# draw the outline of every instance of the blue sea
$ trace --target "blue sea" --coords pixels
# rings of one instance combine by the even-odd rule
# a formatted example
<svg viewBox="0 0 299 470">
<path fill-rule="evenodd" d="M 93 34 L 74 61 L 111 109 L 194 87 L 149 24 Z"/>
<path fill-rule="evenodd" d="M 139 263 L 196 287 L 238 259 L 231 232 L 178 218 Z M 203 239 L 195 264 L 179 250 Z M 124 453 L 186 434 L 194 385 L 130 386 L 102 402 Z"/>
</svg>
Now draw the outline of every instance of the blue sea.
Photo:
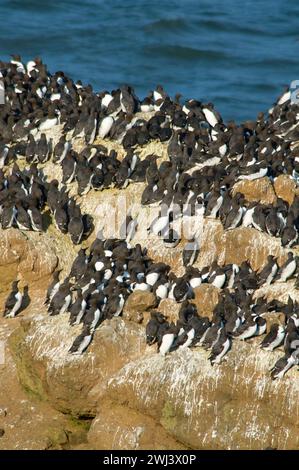
<svg viewBox="0 0 299 470">
<path fill-rule="evenodd" d="M 143 97 L 158 84 L 162 84 L 171 97 L 180 92 L 184 98 L 194 98 L 207 102 L 213 102 L 226 121 L 232 119 L 239 121 L 256 118 L 257 112 L 267 110 L 281 92 L 283 87 L 299 77 L 299 0 L 225 0 L 150 0 L 58 0 L 0 0 L 0 59 L 8 60 L 10 54 L 19 53 L 26 61 L 39 55 L 52 71 L 62 70 L 74 79 L 80 79 L 86 84 L 91 84 L 96 91 L 113 89 L 124 83 L 132 85 L 139 97 Z"/>
</svg>

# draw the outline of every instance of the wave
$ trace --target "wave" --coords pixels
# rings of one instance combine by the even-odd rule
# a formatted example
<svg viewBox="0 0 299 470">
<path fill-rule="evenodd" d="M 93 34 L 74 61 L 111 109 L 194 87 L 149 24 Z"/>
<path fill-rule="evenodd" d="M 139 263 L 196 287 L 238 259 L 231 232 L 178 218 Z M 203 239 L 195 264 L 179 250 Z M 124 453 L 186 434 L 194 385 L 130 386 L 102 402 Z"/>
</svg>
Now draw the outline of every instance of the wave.
<svg viewBox="0 0 299 470">
<path fill-rule="evenodd" d="M 225 52 L 206 49 L 200 49 L 186 46 L 172 45 L 158 45 L 154 45 L 144 46 L 143 50 L 146 54 L 161 57 L 171 57 L 182 60 L 201 59 L 199 58 L 211 60 L 218 59 L 228 59 L 229 57 Z"/>
</svg>

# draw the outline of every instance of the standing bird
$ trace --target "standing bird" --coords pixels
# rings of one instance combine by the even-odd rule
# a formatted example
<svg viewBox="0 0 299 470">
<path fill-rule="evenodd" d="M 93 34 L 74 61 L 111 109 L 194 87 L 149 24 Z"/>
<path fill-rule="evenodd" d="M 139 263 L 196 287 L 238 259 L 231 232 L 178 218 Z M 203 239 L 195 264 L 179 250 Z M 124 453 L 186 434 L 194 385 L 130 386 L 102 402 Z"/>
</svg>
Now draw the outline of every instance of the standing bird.
<svg viewBox="0 0 299 470">
<path fill-rule="evenodd" d="M 256 335 L 258 330 L 257 319 L 259 317 L 253 316 L 248 316 L 248 317 L 243 324 L 239 326 L 239 327 L 233 334 L 233 336 L 241 340 L 245 340 L 250 338 Z"/>
<path fill-rule="evenodd" d="M 86 300 L 83 296 L 81 287 L 80 289 L 79 287 L 77 290 L 77 298 L 75 302 L 73 303 L 69 309 L 70 314 L 70 318 L 69 321 L 70 325 L 78 325 L 81 321 L 83 317 L 86 310 L 87 305 L 87 301 Z"/>
<path fill-rule="evenodd" d="M 64 281 L 64 284 L 61 285 L 57 292 L 53 297 L 51 301 L 48 309 L 49 315 L 56 315 L 65 313 L 68 309 L 71 303 L 72 298 L 70 288 L 68 281 Z"/>
<path fill-rule="evenodd" d="M 231 346 L 231 339 L 227 332 L 225 328 L 222 328 L 220 332 L 219 336 L 217 340 L 214 344 L 210 355 L 209 358 L 211 365 L 218 364 L 220 363 L 222 359 L 226 354 L 229 350 Z"/>
<path fill-rule="evenodd" d="M 43 133 L 42 132 L 40 139 L 36 144 L 36 154 L 40 163 L 44 163 L 49 160 L 50 154 L 50 145 L 47 141 L 46 135 Z"/>
<path fill-rule="evenodd" d="M 188 242 L 184 247 L 182 256 L 183 258 L 183 263 L 185 267 L 190 266 L 192 266 L 197 259 L 197 258 L 199 254 L 199 246 L 198 242 L 194 237 L 194 239 Z"/>
<path fill-rule="evenodd" d="M 266 350 L 271 351 L 278 347 L 283 343 L 285 335 L 285 328 L 277 323 L 273 324 L 272 324 L 269 332 L 265 337 L 260 345 L 260 347 Z"/>
<path fill-rule="evenodd" d="M 158 339 L 158 331 L 160 326 L 164 323 L 166 323 L 165 317 L 160 313 L 155 311 L 152 311 L 150 315 L 152 316 L 146 326 L 146 341 L 147 345 L 151 345 L 155 343 Z"/>
<path fill-rule="evenodd" d="M 71 206 L 73 207 L 69 207 L 68 216 L 69 216 L 69 220 L 67 228 L 67 230 L 70 235 L 72 241 L 75 245 L 80 244 L 84 231 L 84 226 L 83 219 L 82 219 L 80 207 L 76 206 Z"/>
<path fill-rule="evenodd" d="M 83 353 L 87 348 L 92 340 L 93 334 L 90 330 L 89 326 L 85 326 L 81 334 L 77 336 L 69 350 L 69 353 L 79 355 Z"/>
<path fill-rule="evenodd" d="M 281 282 L 285 282 L 295 273 L 297 266 L 297 257 L 294 257 L 293 253 L 289 251 L 287 261 L 284 263 L 278 271 L 275 280 L 277 280 Z"/>
<path fill-rule="evenodd" d="M 59 277 L 61 270 L 56 270 L 53 275 L 53 279 L 47 290 L 46 298 L 44 304 L 48 304 L 52 299 L 57 292 L 58 292 L 61 282 L 59 281 Z"/>
<path fill-rule="evenodd" d="M 275 364 L 271 370 L 271 379 L 273 380 L 277 379 L 281 379 L 289 369 L 299 362 L 297 355 L 293 353 L 292 355 L 287 354 L 278 360 Z"/>
<path fill-rule="evenodd" d="M 4 311 L 3 316 L 9 318 L 14 318 L 19 311 L 22 305 L 23 296 L 21 292 L 19 291 L 18 286 L 19 281 L 14 281 L 12 284 L 12 289 L 5 303 L 5 307 Z"/>
<path fill-rule="evenodd" d="M 164 356 L 169 352 L 178 333 L 178 327 L 172 323 L 170 324 L 166 323 L 162 325 L 161 326 L 158 331 L 158 339 L 159 353 L 163 356 Z"/>
<path fill-rule="evenodd" d="M 74 277 L 77 282 L 85 273 L 87 268 L 88 258 L 86 254 L 86 248 L 81 248 L 78 253 L 78 254 L 73 263 L 71 269 L 70 274 L 70 278 Z"/>
<path fill-rule="evenodd" d="M 64 159 L 67 153 L 71 147 L 71 143 L 68 141 L 66 141 L 66 139 L 65 135 L 63 135 L 58 142 L 54 148 L 53 155 L 53 159 L 54 163 L 61 163 Z"/>
<path fill-rule="evenodd" d="M 65 234 L 68 232 L 68 214 L 64 206 L 64 205 L 58 203 L 54 211 L 54 218 L 55 224 L 58 230 Z"/>
<path fill-rule="evenodd" d="M 270 285 L 274 279 L 278 270 L 278 266 L 275 258 L 271 255 L 270 254 L 267 258 L 267 263 L 259 274 L 259 278 L 258 285 L 261 286 L 265 284 Z"/>
</svg>

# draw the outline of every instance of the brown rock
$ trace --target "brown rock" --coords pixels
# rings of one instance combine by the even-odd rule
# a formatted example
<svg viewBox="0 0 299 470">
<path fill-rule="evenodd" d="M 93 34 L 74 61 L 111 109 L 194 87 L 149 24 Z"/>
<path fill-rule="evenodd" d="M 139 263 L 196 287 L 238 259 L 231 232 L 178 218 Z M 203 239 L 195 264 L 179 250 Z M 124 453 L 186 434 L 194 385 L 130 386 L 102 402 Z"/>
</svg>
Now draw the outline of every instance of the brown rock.
<svg viewBox="0 0 299 470">
<path fill-rule="evenodd" d="M 95 416 L 101 389 L 105 386 L 106 380 L 117 370 L 125 365 L 129 361 L 141 355 L 145 349 L 144 327 L 118 318 L 107 320 L 96 330 L 91 347 L 80 357 L 69 354 L 69 350 L 74 340 L 81 331 L 81 326 L 69 328 L 68 315 L 61 315 L 52 317 L 37 315 L 29 322 L 21 322 L 20 327 L 14 331 L 10 338 L 10 346 L 18 368 L 18 372 L 22 385 L 39 397 L 49 402 L 58 410 L 79 417 Z M 30 341 L 25 340 L 30 336 Z"/>
<path fill-rule="evenodd" d="M 125 304 L 123 312 L 123 317 L 127 320 L 132 321 L 137 323 L 141 323 L 143 319 L 143 313 L 155 307 L 157 303 L 155 295 L 151 292 L 137 290 L 132 293 L 128 298 Z"/>
<path fill-rule="evenodd" d="M 166 298 L 168 299 L 163 299 L 160 303 L 158 309 L 162 314 L 166 316 L 169 322 L 174 322 L 175 324 L 178 319 L 178 313 L 180 309 L 181 305 L 174 300 L 170 299 Z"/>
<path fill-rule="evenodd" d="M 186 449 L 183 445 L 178 442 L 167 433 L 163 427 L 152 418 L 144 415 L 136 410 L 131 409 L 129 413 L 127 408 L 116 403 L 106 401 L 101 403 L 101 407 L 97 416 L 94 420 L 88 434 L 88 440 L 93 449 L 130 450 L 157 450 L 180 449 Z"/>
<path fill-rule="evenodd" d="M 96 417 L 89 433 L 89 441 L 93 448 L 160 449 L 202 448 L 207 449 L 259 449 L 270 447 L 285 449 L 299 449 L 298 425 L 299 413 L 296 398 L 299 389 L 298 374 L 294 367 L 282 381 L 271 382 L 268 371 L 281 355 L 281 351 L 268 352 L 258 349 L 261 338 L 250 340 L 248 345 L 237 340 L 221 365 L 212 367 L 207 359 L 209 354 L 201 349 L 176 351 L 165 357 L 156 354 L 156 347 L 145 347 L 144 327 L 134 323 L 149 315 L 148 311 L 156 305 L 152 293 L 136 292 L 129 298 L 124 310 L 125 320 L 117 318 L 105 322 L 96 330 L 93 342 L 87 352 L 81 356 L 71 356 L 68 351 L 74 339 L 81 331 L 81 326 L 69 328 L 68 315 L 49 317 L 41 309 L 42 301 L 35 307 L 31 306 L 19 328 L 14 328 L 20 320 L 16 318 L 9 343 L 14 355 L 20 381 L 24 388 L 40 398 L 39 404 L 40 416 L 45 416 L 44 404 L 76 417 Z M 58 260 L 67 272 L 78 248 L 71 244 L 68 236 L 63 236 L 51 225 L 45 234 L 25 233 L 12 229 L 0 233 L 0 288 L 7 289 L 8 284 L 19 274 L 32 286 L 42 279 L 47 280 Z M 268 254 L 278 255 L 280 264 L 284 261 L 287 250 L 282 249 L 279 240 L 252 229 L 242 227 L 225 232 L 219 220 L 206 219 L 201 237 L 201 249 L 196 266 L 203 267 L 217 259 L 219 264 L 238 263 L 248 259 L 254 269 L 262 269 Z M 46 436 L 51 448 L 83 442 L 85 435 L 68 428 L 62 420 L 58 426 L 53 425 L 52 417 L 46 424 L 42 442 L 37 442 L 38 433 L 35 426 L 34 442 L 24 440 L 24 418 L 21 413 L 23 395 L 17 394 L 13 402 L 21 404 L 18 412 L 21 417 L 15 424 L 14 434 L 21 427 L 18 437 L 21 447 L 43 448 Z M 179 276 L 183 274 L 181 251 L 183 239 L 177 251 L 167 249 L 159 239 L 145 240 L 140 229 L 132 241 L 146 246 L 154 260 L 168 262 Z M 238 182 L 233 189 L 244 193 L 248 201 L 275 202 L 276 196 L 268 177 L 251 182 Z M 115 188 L 99 193 L 92 192 L 77 199 L 83 211 L 94 214 L 95 228 L 106 220 L 99 208 L 109 195 L 117 203 L 120 192 Z M 195 302 L 201 314 L 211 316 L 219 294 L 218 289 L 206 283 L 195 290 Z M 121 191 L 130 204 L 138 203 L 139 226 L 148 226 L 147 208 L 140 207 L 140 197 L 145 185 L 140 184 Z M 285 301 L 290 291 L 294 298 L 299 295 L 290 283 L 276 285 L 265 288 L 264 293 Z M 175 322 L 180 306 L 167 299 L 158 308 Z M 167 158 L 166 144 L 153 142 L 142 150 L 143 154 L 156 153 L 162 159 Z M 10 413 L 5 419 L 6 434 L 1 441 L 1 446 L 11 431 L 11 443 L 17 440 L 6 423 L 15 413 L 14 403 L 8 401 Z M 269 314 L 268 323 L 284 320 L 281 314 Z M 5 400 L 15 385 L 5 379 Z M 123 153 L 121 146 L 105 140 L 104 144 Z M 289 199 L 292 192 L 288 181 L 282 185 Z M 56 167 L 49 163 L 45 172 L 51 176 Z M 11 357 L 9 368 L 16 373 L 16 367 Z M 76 150 L 81 151 L 83 142 L 76 141 Z M 30 406 L 26 404 L 26 414 L 31 418 Z M 76 185 L 70 189 L 76 195 Z M 275 188 L 277 195 L 283 194 Z"/>
<path fill-rule="evenodd" d="M 105 395 L 110 400 L 130 410 L 134 409 L 146 416 L 150 416 L 162 425 L 169 435 L 184 445 L 194 449 L 264 449 L 271 446 L 280 449 L 299 449 L 299 437 L 297 431 L 299 420 L 299 411 L 296 400 L 291 399 L 298 394 L 298 374 L 294 367 L 282 381 L 273 382 L 269 376 L 269 370 L 282 354 L 281 350 L 270 352 L 258 349 L 261 338 L 255 338 L 249 344 L 234 340 L 232 349 L 219 367 L 212 367 L 207 359 L 208 353 L 199 348 L 195 351 L 189 350 L 177 351 L 165 358 L 157 354 L 145 356 L 129 364 L 113 376 L 109 383 Z M 271 402 L 271 412 L 268 411 Z"/>
<path fill-rule="evenodd" d="M 0 302 L 2 307 L 4 301 L 13 281 L 20 278 L 20 287 L 23 288 L 26 284 L 29 285 L 29 295 L 34 283 L 39 283 L 39 288 L 41 285 L 45 291 L 49 281 L 49 277 L 56 267 L 58 263 L 58 258 L 53 247 L 48 244 L 39 233 L 30 232 L 26 235 L 20 231 L 14 228 L 6 230 L 0 229 Z"/>
<path fill-rule="evenodd" d="M 201 248 L 198 260 L 194 266 L 201 268 L 208 266 L 216 259 L 220 265 L 232 263 L 240 264 L 244 261 L 249 261 L 254 270 L 259 270 L 263 268 L 267 260 L 267 256 L 271 254 L 278 258 L 279 266 L 286 260 L 288 250 L 282 248 L 280 239 L 272 237 L 253 228 L 249 228 L 241 226 L 235 229 L 224 231 L 221 222 L 217 220 L 205 219 L 204 229 L 200 239 L 200 244 Z"/>
<path fill-rule="evenodd" d="M 250 201 L 256 202 L 255 201 L 259 202 L 263 204 L 274 204 L 276 201 L 276 196 L 273 187 L 269 178 L 268 177 L 264 177 L 251 181 L 247 181 L 243 180 L 238 182 L 234 185 L 232 192 L 234 196 L 237 192 L 243 193 L 247 201 L 252 202 Z"/>
<path fill-rule="evenodd" d="M 198 313 L 202 316 L 208 316 L 211 321 L 213 315 L 213 311 L 218 301 L 220 290 L 216 287 L 210 284 L 203 284 L 198 287 L 194 289 L 194 299 L 191 300 L 197 305 Z"/>
<path fill-rule="evenodd" d="M 202 268 L 206 266 L 210 266 L 214 260 L 218 259 L 220 264 L 222 263 L 222 258 L 224 259 L 225 244 L 224 231 L 222 224 L 219 220 L 210 219 L 206 218 L 204 222 L 203 233 L 201 234 L 200 241 L 201 250 L 200 250 L 198 259 L 194 266 L 197 267 Z"/>
<path fill-rule="evenodd" d="M 221 260 L 221 264 L 235 263 L 239 265 L 244 261 L 248 260 L 254 270 L 259 270 L 266 264 L 268 255 L 271 254 L 279 258 L 279 262 L 280 264 L 286 260 L 286 256 L 287 250 L 282 249 L 280 239 L 272 237 L 253 228 L 239 227 L 236 229 L 227 231 L 223 233 L 222 242 L 218 246 L 218 256 Z"/>
<path fill-rule="evenodd" d="M 286 201 L 291 205 L 293 201 L 296 194 L 298 194 L 298 189 L 296 184 L 294 180 L 292 180 L 289 176 L 285 175 L 280 175 L 275 179 L 274 186 L 275 192 L 277 196 L 277 197 L 281 198 Z"/>
<path fill-rule="evenodd" d="M 0 360 L 1 405 L 0 412 L 0 428 L 5 430 L 5 434 L 0 438 L 0 450 L 42 450 L 48 448 L 62 448 L 58 443 L 55 436 L 59 436 L 63 430 L 75 436 L 80 433 L 82 434 L 82 427 L 76 420 L 70 420 L 68 416 L 58 412 L 45 401 L 37 400 L 34 394 L 26 393 L 29 391 L 21 386 L 16 365 L 13 359 L 7 339 L 20 321 L 20 316 L 13 320 L 0 317 L 0 342 L 6 341 L 5 354 L 5 361 Z M 41 302 L 35 297 L 36 291 L 34 291 L 33 302 L 37 302 L 37 311 L 39 310 Z M 28 318 L 30 314 L 29 308 L 24 315 Z M 28 371 L 28 375 L 34 375 L 33 372 Z M 67 447 L 70 443 L 66 443 L 62 446 Z M 85 428 L 85 441 L 87 432 Z"/>
</svg>

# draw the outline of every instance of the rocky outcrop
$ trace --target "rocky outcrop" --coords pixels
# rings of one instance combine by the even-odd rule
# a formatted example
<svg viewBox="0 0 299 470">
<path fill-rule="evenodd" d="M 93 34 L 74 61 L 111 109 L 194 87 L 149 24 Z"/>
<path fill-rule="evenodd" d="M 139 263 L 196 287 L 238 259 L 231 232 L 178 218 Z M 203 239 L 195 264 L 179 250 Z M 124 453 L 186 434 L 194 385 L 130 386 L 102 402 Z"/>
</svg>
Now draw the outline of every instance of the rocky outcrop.
<svg viewBox="0 0 299 470">
<path fill-rule="evenodd" d="M 299 412 L 296 398 L 299 386 L 298 375 L 294 369 L 281 382 L 272 382 L 269 376 L 269 369 L 281 355 L 281 351 L 270 353 L 259 350 L 257 339 L 246 344 L 236 341 L 223 364 L 212 367 L 207 359 L 208 353 L 200 349 L 175 352 L 164 358 L 157 355 L 155 346 L 147 347 L 144 338 L 144 323 L 148 317 L 147 309 L 151 307 L 153 299 L 149 293 L 136 292 L 125 309 L 143 313 L 143 324 L 137 324 L 134 316 L 128 319 L 116 318 L 105 322 L 96 331 L 93 343 L 87 352 L 81 356 L 68 355 L 68 350 L 79 331 L 78 327 L 69 327 L 67 314 L 49 318 L 37 302 L 30 309 L 30 317 L 25 316 L 17 329 L 13 331 L 9 341 L 21 383 L 32 396 L 37 396 L 57 410 L 77 418 L 94 418 L 88 436 L 90 448 L 126 448 L 130 449 L 155 448 L 207 448 L 299 448 L 298 438 Z M 270 252 L 284 256 L 278 242 L 252 229 L 240 228 L 222 235 L 223 244 L 216 249 L 226 263 L 250 259 L 257 269 L 262 266 L 266 255 Z M 195 290 L 195 301 L 201 312 L 210 316 L 218 295 L 218 289 L 210 285 L 203 285 Z M 260 289 L 259 295 L 286 301 L 289 294 L 296 299 L 297 293 L 291 282 Z M 161 302 L 159 309 L 170 318 L 176 319 L 179 305 L 168 299 Z M 252 235 L 253 245 L 248 248 L 248 235 Z"/>
<path fill-rule="evenodd" d="M 212 367 L 207 359 L 209 354 L 201 349 L 177 351 L 164 358 L 157 354 L 155 346 L 149 347 L 145 346 L 143 326 L 118 318 L 104 323 L 96 332 L 94 340 L 88 352 L 80 357 L 70 356 L 67 351 L 76 334 L 75 330 L 69 329 L 66 315 L 60 318 L 35 317 L 29 322 L 23 321 L 10 340 L 22 384 L 29 390 L 59 410 L 77 417 L 95 417 L 88 435 L 89 444 L 92 448 L 137 449 L 155 448 L 164 449 L 171 448 L 224 449 L 299 448 L 298 432 L 299 414 L 296 397 L 299 390 L 298 374 L 294 368 L 282 381 L 273 382 L 269 376 L 269 370 L 281 354 L 280 350 L 272 353 L 259 350 L 257 339 L 245 344 L 241 341 L 234 341 L 233 346 L 222 365 Z M 291 292 L 291 286 L 283 285 L 284 291 Z"/>
<path fill-rule="evenodd" d="M 26 233 L 13 228 L 8 230 L 0 230 L 0 293 L 8 291 L 11 282 L 17 278 L 21 280 L 23 284 L 32 284 L 45 278 L 48 282 L 48 278 L 58 264 L 58 258 L 54 251 L 50 248 L 45 250 L 45 238 L 41 234 L 32 232 L 27 237 Z"/>
<path fill-rule="evenodd" d="M 290 178 L 289 176 L 285 175 L 280 175 L 275 179 L 274 186 L 275 192 L 277 196 L 278 197 L 286 201 L 291 205 L 293 203 L 294 197 L 298 194 L 298 190 L 295 181 Z"/>
<path fill-rule="evenodd" d="M 204 229 L 200 241 L 201 251 L 195 266 L 203 267 L 211 264 L 214 260 L 218 260 L 219 264 L 225 265 L 231 263 L 241 264 L 244 261 L 248 260 L 255 271 L 261 268 L 265 265 L 268 254 L 271 254 L 279 258 L 279 263 L 285 262 L 287 250 L 281 247 L 280 239 L 272 237 L 263 232 L 260 232 L 253 228 L 239 227 L 233 230 L 224 231 L 220 221 L 206 219 Z"/>
<path fill-rule="evenodd" d="M 70 328 L 67 314 L 56 317 L 50 317 L 43 315 L 36 316 L 30 321 L 22 321 L 18 330 L 13 333 L 10 339 L 10 343 L 19 372 L 20 379 L 24 387 L 49 402 L 57 409 L 78 418 L 95 417 L 97 410 L 99 394 L 112 374 L 123 366 L 129 361 L 142 355 L 145 349 L 143 328 L 132 322 L 126 322 L 120 318 L 115 318 L 110 321 L 106 321 L 96 332 L 91 346 L 86 354 L 79 356 L 67 354 L 72 343 L 81 330 L 81 326 Z"/>
<path fill-rule="evenodd" d="M 98 413 L 92 424 L 88 434 L 88 440 L 91 448 L 101 449 L 144 450 L 153 450 L 185 449 L 186 447 L 171 437 L 161 424 L 149 416 L 139 412 L 135 409 L 130 408 L 108 400 L 103 399 Z"/>
<path fill-rule="evenodd" d="M 236 183 L 233 188 L 233 195 L 239 192 L 245 195 L 246 201 L 254 202 L 258 202 L 262 204 L 274 204 L 276 201 L 276 195 L 270 180 L 268 177 L 265 177 L 250 181 L 243 180 Z"/>
<path fill-rule="evenodd" d="M 263 449 L 267 448 L 298 449 L 299 445 L 298 429 L 299 421 L 299 414 L 296 397 L 299 390 L 298 375 L 294 369 L 283 381 L 272 383 L 267 372 L 281 353 L 258 352 L 257 340 L 250 344 L 236 343 L 224 364 L 212 367 L 207 360 L 208 353 L 201 351 L 178 351 L 165 358 L 155 355 L 151 355 L 128 364 L 110 380 L 106 395 L 112 401 L 150 416 L 160 423 L 171 436 L 187 446 L 198 449 Z"/>
<path fill-rule="evenodd" d="M 26 450 L 61 449 L 87 447 L 87 433 L 90 423 L 72 419 L 56 410 L 45 400 L 36 399 L 36 394 L 32 392 L 33 388 L 24 388 L 20 382 L 20 371 L 11 353 L 11 349 L 7 340 L 10 335 L 19 337 L 20 329 L 18 333 L 20 319 L 16 318 L 12 321 L 1 317 L 0 324 L 0 382 L 1 386 L 0 401 L 0 449 Z M 30 317 L 31 313 L 27 312 L 26 317 Z M 28 369 L 26 375 L 30 373 Z"/>
<path fill-rule="evenodd" d="M 129 296 L 126 302 L 124 307 L 122 317 L 130 321 L 133 321 L 137 323 L 141 323 L 143 321 L 145 312 L 147 312 L 151 309 L 155 307 L 157 303 L 155 295 L 151 292 L 144 291 L 140 291 L 136 290 Z"/>
<path fill-rule="evenodd" d="M 46 285 L 58 261 L 66 275 L 79 248 L 75 246 L 51 224 L 46 233 L 21 232 L 14 229 L 1 232 L 1 251 L 0 255 L 2 302 L 12 280 L 19 276 L 24 284 L 29 283 L 32 303 L 22 317 L 11 320 L 0 319 L 0 327 L 10 339 L 7 346 L 10 368 L 28 393 L 28 408 L 33 403 L 41 403 L 40 413 L 54 413 L 46 423 L 53 433 L 44 432 L 42 441 L 36 441 L 36 448 L 63 448 L 81 446 L 85 448 L 142 449 L 180 449 L 184 448 L 209 449 L 263 449 L 268 447 L 285 449 L 298 448 L 299 409 L 297 403 L 299 380 L 295 367 L 281 381 L 273 382 L 269 376 L 269 369 L 282 354 L 280 350 L 272 353 L 259 350 L 257 339 L 245 344 L 236 340 L 222 365 L 211 367 L 207 353 L 201 349 L 177 351 L 163 358 L 156 353 L 156 346 L 147 347 L 143 330 L 156 301 L 151 293 L 136 292 L 128 298 L 123 317 L 105 321 L 96 331 L 93 342 L 87 352 L 81 356 L 70 355 L 68 350 L 82 327 L 69 327 L 68 314 L 49 318 L 43 306 Z M 248 260 L 256 271 L 262 269 L 269 254 L 277 255 L 280 265 L 286 258 L 287 250 L 281 247 L 280 240 L 251 228 L 239 227 L 233 230 L 224 231 L 221 222 L 206 217 L 199 239 L 200 252 L 195 266 L 202 268 L 217 260 L 219 264 L 238 263 Z M 82 211 L 93 214 L 95 229 L 83 246 L 88 246 L 99 230 L 108 228 L 105 222 L 105 202 L 110 201 L 113 208 L 121 195 L 130 206 L 136 203 L 134 215 L 138 217 L 139 228 L 132 243 L 144 243 L 144 233 L 141 229 L 148 226 L 147 208 L 139 205 L 144 183 L 120 191 L 115 188 L 78 197 Z M 264 177 L 258 199 L 254 199 L 257 195 L 258 187 L 255 182 L 236 183 L 235 190 L 242 191 L 249 200 L 258 200 L 269 203 L 279 196 L 289 201 L 296 189 L 285 180 L 279 190 L 276 179 L 275 193 L 268 179 Z M 146 241 L 149 256 L 155 260 L 167 262 L 178 276 L 184 272 L 181 255 L 184 239 L 175 250 L 168 250 L 157 236 Z M 212 285 L 203 285 L 195 290 L 194 301 L 201 313 L 210 317 L 220 291 Z M 291 281 L 262 288 L 255 294 L 287 301 L 288 295 L 299 300 L 298 292 Z M 159 310 L 171 320 L 176 321 L 180 305 L 168 299 L 160 303 Z M 165 157 L 165 145 L 152 143 L 142 150 L 142 156 L 156 152 L 162 161 Z M 9 433 L 5 432 L 0 441 L 0 449 L 9 446 Z M 269 323 L 284 320 L 280 314 L 273 314 Z M 75 427 L 63 420 L 61 412 L 71 417 Z M 19 437 L 19 449 L 31 446 Z M 0 428 L 9 428 L 4 422 L 0 414 Z M 58 419 L 60 425 L 52 427 L 54 416 Z M 88 424 L 84 429 L 76 427 L 78 422 Z M 49 166 L 44 168 L 45 173 L 53 171 Z M 70 194 L 75 194 L 75 188 L 71 185 Z M 16 379 L 11 386 L 17 390 Z M 88 432 L 89 420 L 93 420 Z"/>
</svg>

